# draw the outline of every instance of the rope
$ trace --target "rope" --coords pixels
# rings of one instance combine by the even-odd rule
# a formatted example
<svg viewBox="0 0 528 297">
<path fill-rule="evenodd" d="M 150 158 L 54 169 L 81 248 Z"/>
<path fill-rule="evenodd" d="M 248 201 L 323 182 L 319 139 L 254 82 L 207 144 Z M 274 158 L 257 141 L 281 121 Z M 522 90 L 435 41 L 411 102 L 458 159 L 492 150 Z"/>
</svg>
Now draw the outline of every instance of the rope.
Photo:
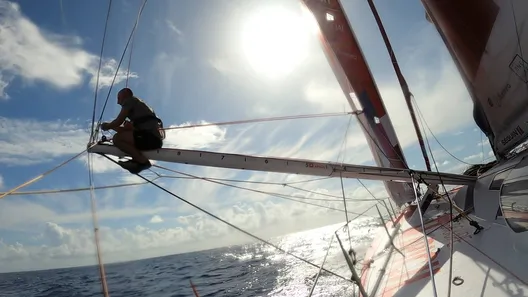
<svg viewBox="0 0 528 297">
<path fill-rule="evenodd" d="M 241 120 L 215 123 L 197 124 L 182 126 L 169 127 L 162 129 L 166 131 L 171 130 L 184 129 L 202 127 L 215 126 L 231 125 L 251 123 L 275 121 L 297 119 L 318 118 L 325 117 L 329 117 L 342 116 L 346 115 L 353 114 L 353 112 L 333 112 L 331 113 L 307 114 L 303 115 L 289 116 L 284 116 L 263 118 L 246 120 Z"/>
<path fill-rule="evenodd" d="M 448 297 L 451 297 L 452 285 L 453 261 L 454 247 L 453 215 L 453 202 L 444 184 L 435 159 L 428 138 L 427 133 L 424 133 L 428 149 L 436 171 L 438 173 L 439 179 L 448 201 L 450 206 L 449 208 L 450 218 L 450 249 L 449 268 L 448 291 Z M 427 127 L 428 126 L 420 110 L 418 109 L 420 116 L 420 120 L 424 122 Z M 422 227 L 425 239 L 427 242 L 427 237 L 425 234 L 425 230 L 423 224 Z M 420 205 L 417 200 L 417 208 L 420 209 Z M 434 135 L 429 128 L 430 133 L 434 136 Z"/>
<path fill-rule="evenodd" d="M 95 134 L 97 135 L 99 129 L 99 125 L 102 120 L 103 115 L 105 110 L 108 103 L 109 98 L 120 68 L 129 45 L 135 33 L 139 20 L 139 19 L 146 4 L 148 0 L 144 0 L 137 17 L 136 21 L 130 34 L 119 62 L 108 92 L 106 99 L 104 104 L 99 118 L 97 122 L 99 122 L 98 123 Z"/>
<path fill-rule="evenodd" d="M 340 179 L 342 194 L 344 207 L 345 213 L 345 217 L 347 223 L 349 221 L 348 217 L 346 200 L 345 195 L 345 193 L 343 181 L 341 171 L 340 174 Z M 350 250 L 352 250 L 352 245 L 350 232 L 350 228 L 347 228 L 348 238 L 349 240 Z"/>
<path fill-rule="evenodd" d="M 338 196 L 324 193 L 322 193 L 315 191 L 308 190 L 293 186 L 285 184 L 284 186 L 294 189 L 310 193 L 318 195 L 330 197 L 335 198 L 339 198 L 339 201 L 341 201 L 342 196 Z M 381 200 L 376 198 L 372 199 L 364 198 L 359 199 L 353 198 L 346 198 L 346 200 L 363 201 L 378 201 Z M 388 199 L 388 197 L 387 197 L 383 199 Z"/>
<path fill-rule="evenodd" d="M 6 196 L 36 195 L 43 194 L 54 194 L 59 193 L 74 192 L 89 191 L 91 187 L 84 187 L 80 188 L 59 189 L 55 190 L 50 189 L 46 190 L 41 190 L 18 192 L 10 193 L 4 192 L 0 192 L 0 195 L 6 194 Z M 329 177 L 321 178 L 291 182 L 287 184 L 281 183 L 267 182 L 251 181 L 231 179 L 213 178 L 208 178 L 213 180 L 244 183 L 261 184 L 272 185 L 289 186 L 290 184 L 305 183 L 325 179 L 329 179 Z M 99 190 L 104 189 L 124 187 L 141 185 L 148 184 L 145 182 L 138 182 L 136 183 L 127 183 L 112 185 L 94 187 L 94 190 Z M 152 180 L 156 180 L 160 178 L 185 179 L 196 179 L 192 177 L 176 176 L 160 175 L 155 172 L 154 173 L 158 176 Z M 312 192 L 321 195 L 326 195 L 322 193 Z M 341 197 L 329 195 L 332 197 L 341 198 Z M 298 188 L 298 189 L 311 192 L 311 191 Z M 362 200 L 357 199 L 358 202 Z M 350 200 L 356 200 L 355 198 Z"/>
<path fill-rule="evenodd" d="M 419 114 L 420 120 L 427 128 L 431 135 L 443 150 L 449 155 L 456 160 L 464 164 L 471 166 L 478 165 L 476 164 L 472 164 L 464 161 L 454 155 L 448 150 L 444 147 L 432 131 L 424 117 L 419 106 L 413 95 L 412 99 L 417 109 Z"/>
<path fill-rule="evenodd" d="M 99 230 L 96 210 L 95 193 L 94 189 L 93 172 L 93 162 L 92 164 L 93 159 L 91 155 L 92 154 L 88 154 L 88 172 L 90 188 L 90 195 L 91 209 L 92 221 L 94 229 L 94 236 L 96 248 L 96 253 L 102 289 L 104 297 L 109 297 L 108 289 L 103 261 L 102 259 L 102 255 L 99 238 Z"/>
<path fill-rule="evenodd" d="M 81 188 L 60 189 L 54 190 L 39 190 L 33 191 L 17 192 L 5 195 L 8 196 L 15 196 L 30 195 L 53 194 L 61 193 L 74 192 L 88 191 L 92 189 L 91 187 L 85 187 Z M 114 188 L 115 188 L 140 185 L 147 184 L 144 182 L 140 182 L 136 183 L 130 183 L 113 185 L 94 187 L 92 188 L 95 190 Z M 0 193 L 0 195 L 7 193 L 7 192 L 3 193 Z"/>
<path fill-rule="evenodd" d="M 417 208 L 419 214 L 421 227 L 425 244 L 425 247 L 427 252 L 430 277 L 434 296 L 437 297 L 437 291 L 435 281 L 433 268 L 429 245 L 428 241 L 422 212 L 419 201 L 419 196 L 418 196 L 415 182 L 415 178 L 413 173 L 411 173 L 413 189 L 415 194 L 415 201 L 418 207 Z"/>
<path fill-rule="evenodd" d="M 102 64 L 102 60 L 107 30 L 108 24 L 111 8 L 112 0 L 109 1 L 109 2 L 106 19 L 104 28 L 100 53 L 99 63 L 97 73 L 95 89 L 94 101 L 92 117 L 91 131 L 90 138 L 90 142 L 91 142 L 95 140 L 96 134 L 94 129 L 96 113 L 96 109 L 98 90 L 99 83 L 100 77 L 100 71 Z M 62 6 L 62 0 L 61 2 L 61 8 Z"/>
<path fill-rule="evenodd" d="M 135 23 L 124 50 L 111 83 L 108 93 L 99 118 L 97 127 L 94 132 L 96 106 L 97 100 L 98 87 L 104 44 L 109 16 L 110 15 L 111 1 L 109 4 L 102 44 L 98 71 L 94 102 L 93 114 L 92 118 L 90 142 L 94 141 L 95 137 L 98 133 L 99 126 L 105 110 L 113 87 L 126 51 L 138 25 L 139 19 L 147 1 L 148 0 L 144 0 L 143 4 L 140 9 Z M 95 195 L 93 178 L 92 161 L 91 155 L 89 153 L 88 158 L 90 193 L 92 221 L 94 228 L 94 233 L 99 270 L 103 294 L 105 297 L 109 296 L 104 267 L 101 254 L 101 247 L 100 249 L 98 226 L 96 210 Z M 129 75 L 128 70 L 127 73 L 127 85 Z"/>
<path fill-rule="evenodd" d="M 326 272 L 330 274 L 346 281 L 351 282 L 347 278 L 338 274 L 321 267 L 305 259 L 283 249 L 274 244 L 251 233 L 225 220 L 202 208 L 198 206 L 178 195 L 172 192 L 152 181 L 139 174 L 136 175 L 142 179 L 163 191 L 172 196 L 194 208 L 225 224 L 250 237 L 251 237 L 268 245 L 307 264 L 317 268 L 320 268 Z M 102 155 L 109 160 L 117 164 L 119 164 L 114 160 L 105 155 Z"/>
<path fill-rule="evenodd" d="M 347 125 L 341 146 L 340 150 L 336 159 L 336 163 L 340 163 L 343 164 L 344 162 L 347 144 L 349 128 L 350 128 L 352 119 L 352 116 L 350 116 Z M 341 155 L 343 153 L 341 162 L 339 162 L 339 161 Z"/>
<path fill-rule="evenodd" d="M 323 260 L 315 279 L 310 291 L 308 297 L 311 297 L 313 294 L 318 281 L 321 274 L 322 268 L 323 267 L 325 263 L 330 250 L 334 239 L 335 233 L 330 240 L 330 242 Z"/>
<path fill-rule="evenodd" d="M 282 194 L 278 194 L 247 188 L 241 187 L 220 182 L 203 177 L 199 177 L 194 175 L 177 171 L 172 169 L 157 165 L 152 165 L 155 167 L 179 174 L 195 178 L 222 185 L 235 188 L 263 194 L 268 195 L 275 197 L 300 203 L 319 207 L 337 211 L 344 212 L 344 210 L 336 208 L 321 205 L 297 200 L 296 199 L 312 200 L 316 200 L 316 198 L 297 197 L 293 198 L 288 198 L 292 196 Z M 352 212 L 348 212 L 352 214 L 356 214 L 358 213 Z M 324 201 L 329 201 L 328 199 L 324 199 Z"/>
<path fill-rule="evenodd" d="M 130 74 L 130 68 L 132 60 L 133 50 L 134 46 L 135 34 L 133 34 L 130 46 L 130 52 L 128 64 L 127 69 L 127 74 L 126 79 L 125 86 L 128 87 L 129 78 Z M 142 12 L 142 8 L 138 13 L 138 15 L 136 21 L 136 27 L 139 22 L 140 16 Z M 144 7 L 146 0 L 143 5 Z"/>
<path fill-rule="evenodd" d="M 18 190 L 27 186 L 39 180 L 49 174 L 53 172 L 67 164 L 80 156 L 85 152 L 88 150 L 86 149 L 80 153 L 63 162 L 49 170 L 15 187 L 8 191 L 1 194 L 0 195 L 0 199 L 4 198 L 9 195 L 10 195 Z"/>
</svg>

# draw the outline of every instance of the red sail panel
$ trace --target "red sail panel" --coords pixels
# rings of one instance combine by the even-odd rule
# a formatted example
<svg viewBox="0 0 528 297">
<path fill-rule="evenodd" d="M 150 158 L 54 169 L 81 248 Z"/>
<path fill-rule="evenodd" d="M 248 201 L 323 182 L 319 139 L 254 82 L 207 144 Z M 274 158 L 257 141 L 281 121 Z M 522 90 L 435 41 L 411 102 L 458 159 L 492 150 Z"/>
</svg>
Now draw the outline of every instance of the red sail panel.
<svg viewBox="0 0 528 297">
<path fill-rule="evenodd" d="M 356 37 L 347 19 L 340 3 L 336 0 L 301 0 L 314 16 L 320 28 L 320 33 L 319 37 L 328 60 L 353 110 L 359 109 L 361 113 L 358 118 L 367 139 L 377 165 L 385 167 L 408 169 L 407 164 L 393 126 Z M 414 199 L 412 185 L 396 182 L 385 182 L 386 187 L 396 204 L 401 205 Z M 361 106 L 359 108 L 352 100 L 353 96 L 357 98 Z"/>
<path fill-rule="evenodd" d="M 528 138 L 528 124 L 526 120 L 528 116 L 528 67 L 527 58 L 523 54 L 528 54 L 528 0 L 422 0 L 429 20 L 434 23 L 456 63 L 474 102 L 474 118 L 480 128 L 488 137 L 496 155 L 503 156 L 514 147 Z"/>
</svg>

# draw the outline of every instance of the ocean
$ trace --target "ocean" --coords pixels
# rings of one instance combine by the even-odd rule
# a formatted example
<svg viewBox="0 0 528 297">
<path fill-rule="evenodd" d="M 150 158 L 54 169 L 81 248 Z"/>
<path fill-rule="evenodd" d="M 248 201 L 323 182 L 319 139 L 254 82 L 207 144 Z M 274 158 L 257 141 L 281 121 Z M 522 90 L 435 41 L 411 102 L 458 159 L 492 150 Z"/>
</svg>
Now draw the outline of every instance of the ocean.
<svg viewBox="0 0 528 297">
<path fill-rule="evenodd" d="M 191 279 L 201 297 L 212 296 L 231 296 L 235 297 L 258 296 L 282 296 L 287 297 L 308 296 L 318 273 L 318 269 L 279 251 L 264 243 L 260 242 L 195 252 L 105 265 L 109 296 L 116 297 L 153 296 L 158 297 L 195 297 L 190 284 Z M 97 266 L 70 268 L 0 274 L 0 297 L 74 297 L 103 296 Z M 321 265 L 329 247 L 330 242 L 336 230 L 345 248 L 349 248 L 348 232 L 336 225 L 290 234 L 269 240 L 282 248 L 317 265 Z M 355 296 L 356 289 L 350 282 L 322 271 L 312 296 Z M 350 229 L 350 238 L 354 249 L 358 254 L 358 264 L 373 237 L 374 231 L 379 224 L 379 220 L 365 218 L 356 221 Z M 323 267 L 350 280 L 351 274 L 343 256 L 338 242 L 334 238 Z"/>
</svg>

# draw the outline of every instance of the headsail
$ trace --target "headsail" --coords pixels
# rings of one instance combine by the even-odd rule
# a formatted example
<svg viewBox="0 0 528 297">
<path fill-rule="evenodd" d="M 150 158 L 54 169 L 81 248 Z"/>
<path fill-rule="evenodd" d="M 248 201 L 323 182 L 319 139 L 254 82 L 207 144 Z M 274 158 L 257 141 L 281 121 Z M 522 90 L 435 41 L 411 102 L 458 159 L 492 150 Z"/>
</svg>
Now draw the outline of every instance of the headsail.
<svg viewBox="0 0 528 297">
<path fill-rule="evenodd" d="M 496 156 L 503 156 L 516 146 L 528 138 L 528 103 L 528 55 L 528 37 L 528 0 L 422 0 L 429 20 L 434 23 L 456 63 L 474 102 L 474 118 L 480 128 L 488 137 Z"/>
<path fill-rule="evenodd" d="M 342 7 L 338 0 L 302 0 L 306 7 L 311 11 L 319 25 L 321 33 L 319 37 L 328 60 L 352 109 L 361 111 L 358 118 L 367 139 L 375 160 L 378 166 L 394 168 L 408 169 L 407 164 L 393 126 L 384 105 L 369 68 L 354 33 L 349 24 Z M 414 195 L 412 185 L 405 183 L 384 182 L 386 187 L 392 199 L 399 206 L 414 199 Z"/>
</svg>

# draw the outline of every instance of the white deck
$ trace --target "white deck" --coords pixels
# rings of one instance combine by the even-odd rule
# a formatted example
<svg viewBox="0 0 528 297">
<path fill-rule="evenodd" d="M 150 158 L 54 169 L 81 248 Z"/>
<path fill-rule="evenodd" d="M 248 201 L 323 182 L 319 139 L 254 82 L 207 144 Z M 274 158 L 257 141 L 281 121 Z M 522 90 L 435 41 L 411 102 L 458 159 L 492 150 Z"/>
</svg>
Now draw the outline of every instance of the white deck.
<svg viewBox="0 0 528 297">
<path fill-rule="evenodd" d="M 473 235 L 475 229 L 463 218 L 453 224 L 455 232 L 453 258 L 453 278 L 457 276 L 463 279 L 464 283 L 458 286 L 452 284 L 451 296 L 487 296 L 491 297 L 510 296 L 528 296 L 528 246 L 524 247 L 523 242 L 528 242 L 528 234 L 514 234 L 509 227 L 496 222 L 490 223 L 478 221 L 484 229 L 479 234 Z M 385 297 L 396 296 L 434 296 L 424 241 L 421 228 L 413 228 L 408 221 L 415 222 L 419 211 L 410 211 L 411 215 L 400 219 L 400 227 L 394 240 L 395 247 L 403 253 L 404 257 L 394 249 L 385 248 L 389 238 L 384 229 L 380 228 L 377 238 L 367 253 L 365 261 L 372 257 L 374 261 L 369 267 L 365 266 L 362 272 L 362 281 L 369 296 L 381 296 Z M 429 246 L 433 260 L 433 268 L 438 296 L 448 296 L 450 247 L 449 214 L 444 212 L 448 203 L 442 203 L 437 210 L 435 204 L 431 204 L 425 227 L 427 232 L 432 232 L 428 237 Z M 379 276 L 382 276 L 376 294 L 372 293 Z M 391 234 L 394 229 L 390 221 L 387 225 Z M 386 271 L 382 270 L 386 263 Z"/>
</svg>

